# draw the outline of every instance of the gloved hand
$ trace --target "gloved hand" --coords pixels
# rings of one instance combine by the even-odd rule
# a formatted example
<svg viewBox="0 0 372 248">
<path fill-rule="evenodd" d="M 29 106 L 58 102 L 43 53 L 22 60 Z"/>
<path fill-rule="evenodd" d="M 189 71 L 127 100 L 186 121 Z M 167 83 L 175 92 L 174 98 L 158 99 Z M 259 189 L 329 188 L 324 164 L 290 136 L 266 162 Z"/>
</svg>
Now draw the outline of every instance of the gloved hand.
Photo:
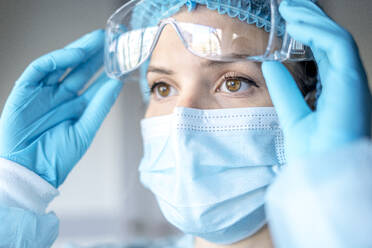
<svg viewBox="0 0 372 248">
<path fill-rule="evenodd" d="M 99 30 L 90 33 L 60 50 L 55 51 L 43 56 L 31 63 L 17 81 L 7 101 L 0 120 L 0 157 L 13 161 L 35 172 L 55 187 L 61 185 L 70 171 L 86 152 L 101 124 L 114 103 L 122 87 L 122 83 L 108 78 L 105 74 L 101 75 L 90 87 L 81 94 L 78 93 L 103 64 L 103 53 L 104 31 Z M 73 70 L 61 81 L 60 80 L 69 68 Z"/>
<path fill-rule="evenodd" d="M 332 150 L 364 137 L 370 137 L 371 119 L 371 96 L 368 87 L 367 78 L 358 51 L 356 44 L 351 35 L 327 16 L 318 6 L 310 1 L 302 0 L 284 0 L 281 4 L 279 10 L 283 17 L 287 22 L 288 33 L 295 39 L 311 47 L 318 66 L 322 87 L 322 91 L 318 101 L 316 111 L 312 111 L 306 103 L 293 78 L 285 67 L 280 62 L 266 62 L 262 64 L 263 73 L 274 105 L 276 109 L 283 129 L 287 150 L 288 160 L 295 159 L 299 157 L 310 156 Z"/>
</svg>

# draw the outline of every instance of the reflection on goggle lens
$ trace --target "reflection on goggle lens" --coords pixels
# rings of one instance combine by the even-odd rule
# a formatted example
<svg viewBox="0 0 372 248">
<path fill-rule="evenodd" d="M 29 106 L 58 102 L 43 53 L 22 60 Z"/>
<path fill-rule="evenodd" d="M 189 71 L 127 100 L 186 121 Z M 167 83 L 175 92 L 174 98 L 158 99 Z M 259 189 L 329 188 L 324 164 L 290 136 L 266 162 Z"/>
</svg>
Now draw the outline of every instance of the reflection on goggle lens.
<svg viewBox="0 0 372 248">
<path fill-rule="evenodd" d="M 111 77 L 118 78 L 136 69 L 146 61 L 150 56 L 155 47 L 158 40 L 165 27 L 169 25 L 173 27 L 179 37 L 187 49 L 192 53 L 196 55 L 207 59 L 219 61 L 230 61 L 247 60 L 256 61 L 277 60 L 281 61 L 285 60 L 296 61 L 312 59 L 311 50 L 300 43 L 290 38 L 288 34 L 277 25 L 283 23 L 283 19 L 281 18 L 277 9 L 279 0 L 271 0 L 271 27 L 270 34 L 261 28 L 256 28 L 260 25 L 250 25 L 243 21 L 237 22 L 237 26 L 244 25 L 244 28 L 233 30 L 226 25 L 222 24 L 213 27 L 198 23 L 193 23 L 179 22 L 172 18 L 166 18 L 155 24 L 138 28 L 123 28 L 126 27 L 131 27 L 130 23 L 132 19 L 133 10 L 141 4 L 143 0 L 131 1 L 120 9 L 109 19 L 106 34 L 105 57 L 105 63 L 106 71 Z"/>
</svg>

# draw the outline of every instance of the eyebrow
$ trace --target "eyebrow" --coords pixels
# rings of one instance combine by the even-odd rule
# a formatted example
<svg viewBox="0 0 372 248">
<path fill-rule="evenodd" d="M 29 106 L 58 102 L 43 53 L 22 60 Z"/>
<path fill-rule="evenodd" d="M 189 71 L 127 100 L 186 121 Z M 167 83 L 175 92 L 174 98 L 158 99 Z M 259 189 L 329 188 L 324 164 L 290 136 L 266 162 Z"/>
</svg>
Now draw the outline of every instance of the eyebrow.
<svg viewBox="0 0 372 248">
<path fill-rule="evenodd" d="M 151 72 L 156 73 L 168 75 L 172 75 L 176 73 L 173 71 L 160 66 L 149 66 L 148 70 L 147 68 L 147 73 Z M 220 61 L 216 61 L 208 60 L 200 63 L 200 66 L 205 67 L 215 67 L 228 64 L 236 63 L 236 61 L 232 62 Z"/>
<path fill-rule="evenodd" d="M 153 72 L 151 73 L 155 73 L 162 74 L 171 75 L 175 74 L 172 70 L 166 69 L 162 67 L 150 66 L 149 65 L 147 72 L 148 73 Z"/>
<path fill-rule="evenodd" d="M 227 61 L 229 62 L 223 61 L 217 61 L 207 60 L 200 63 L 200 66 L 205 67 L 216 67 L 228 64 L 230 64 L 242 62 L 243 61 Z M 163 67 L 153 66 L 149 66 L 147 72 L 148 73 L 152 72 L 153 73 L 163 74 L 167 75 L 171 75 L 175 74 L 175 72 L 169 69 L 167 69 Z"/>
</svg>

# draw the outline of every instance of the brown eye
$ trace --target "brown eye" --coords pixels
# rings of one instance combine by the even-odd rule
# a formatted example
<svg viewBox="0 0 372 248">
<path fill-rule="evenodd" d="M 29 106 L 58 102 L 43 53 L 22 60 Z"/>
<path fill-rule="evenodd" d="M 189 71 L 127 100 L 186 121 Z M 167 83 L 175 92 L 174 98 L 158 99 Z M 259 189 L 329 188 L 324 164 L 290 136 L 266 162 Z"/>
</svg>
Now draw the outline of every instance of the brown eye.
<svg viewBox="0 0 372 248">
<path fill-rule="evenodd" d="M 237 92 L 241 87 L 241 80 L 237 79 L 228 79 L 226 82 L 226 89 L 230 91 L 231 92 Z"/>
<path fill-rule="evenodd" d="M 164 83 L 159 83 L 156 88 L 157 93 L 162 97 L 166 97 L 170 95 L 169 94 L 171 90 L 169 85 Z"/>
<path fill-rule="evenodd" d="M 225 77 L 225 79 L 218 89 L 218 91 L 226 93 L 234 94 L 235 93 L 242 93 L 248 91 L 252 89 L 252 86 L 259 88 L 259 86 L 252 80 L 247 78 L 241 77 Z"/>
<path fill-rule="evenodd" d="M 163 82 L 155 82 L 151 87 L 150 92 L 158 99 L 166 98 L 169 97 L 173 96 L 177 94 L 177 90 L 174 87 L 167 83 Z"/>
</svg>

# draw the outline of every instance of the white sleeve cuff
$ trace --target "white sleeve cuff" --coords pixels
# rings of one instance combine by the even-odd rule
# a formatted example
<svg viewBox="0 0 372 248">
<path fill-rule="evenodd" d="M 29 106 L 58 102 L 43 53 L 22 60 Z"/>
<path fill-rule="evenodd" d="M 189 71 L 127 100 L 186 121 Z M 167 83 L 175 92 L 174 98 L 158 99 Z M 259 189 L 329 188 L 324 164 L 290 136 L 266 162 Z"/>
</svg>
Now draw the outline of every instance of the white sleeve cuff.
<svg viewBox="0 0 372 248">
<path fill-rule="evenodd" d="M 59 191 L 42 178 L 30 170 L 20 165 L 6 159 L 0 158 L 0 204 L 10 207 L 16 207 L 32 211 L 38 214 L 44 214 L 46 208 L 53 198 L 59 194 Z"/>
</svg>

